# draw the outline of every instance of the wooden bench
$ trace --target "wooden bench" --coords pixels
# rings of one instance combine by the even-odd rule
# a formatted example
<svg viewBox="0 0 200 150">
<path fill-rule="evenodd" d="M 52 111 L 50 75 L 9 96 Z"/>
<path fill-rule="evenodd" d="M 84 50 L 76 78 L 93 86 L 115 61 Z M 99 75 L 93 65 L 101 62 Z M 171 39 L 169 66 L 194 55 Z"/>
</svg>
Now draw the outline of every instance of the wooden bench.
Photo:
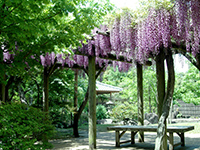
<svg viewBox="0 0 200 150">
<path fill-rule="evenodd" d="M 114 130 L 116 135 L 116 147 L 120 147 L 120 144 L 131 142 L 131 144 L 135 144 L 135 136 L 139 131 L 148 132 L 157 132 L 157 126 L 111 126 L 106 128 L 108 129 L 106 130 Z M 169 142 L 169 150 L 173 150 L 174 147 L 181 145 L 181 146 L 185 146 L 185 140 L 184 133 L 186 132 L 194 129 L 194 126 L 168 126 L 167 129 L 167 131 L 169 134 L 168 138 Z M 126 131 L 131 131 L 131 140 L 120 142 L 120 138 L 124 135 Z M 180 138 L 180 142 L 175 144 L 174 143 L 174 137 L 173 133 L 177 133 Z"/>
</svg>

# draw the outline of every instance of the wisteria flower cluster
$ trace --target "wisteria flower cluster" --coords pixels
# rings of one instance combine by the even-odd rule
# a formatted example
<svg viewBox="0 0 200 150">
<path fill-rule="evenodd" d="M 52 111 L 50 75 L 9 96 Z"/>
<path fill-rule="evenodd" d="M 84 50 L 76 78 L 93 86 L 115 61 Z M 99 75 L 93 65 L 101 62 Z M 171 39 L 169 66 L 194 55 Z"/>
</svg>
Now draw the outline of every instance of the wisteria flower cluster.
<svg viewBox="0 0 200 150">
<path fill-rule="evenodd" d="M 78 50 L 83 55 L 74 55 L 72 56 L 63 54 L 47 53 L 45 56 L 41 55 L 40 57 L 42 65 L 46 67 L 53 65 L 55 61 L 62 64 L 63 67 L 66 63 L 68 67 L 72 67 L 76 64 L 82 66 L 87 67 L 88 63 L 88 56 L 96 56 L 96 62 L 100 67 L 104 64 L 108 65 L 108 60 L 103 58 L 110 56 L 108 54 L 114 54 L 117 59 L 122 56 L 125 58 L 123 62 L 112 61 L 113 66 L 118 66 L 120 71 L 126 71 L 131 65 L 127 63 L 129 61 L 143 63 L 151 56 L 156 56 L 162 48 L 172 48 L 172 41 L 175 41 L 177 45 L 184 44 L 186 45 L 186 50 L 196 56 L 197 53 L 199 53 L 200 33 L 200 0 L 175 0 L 173 9 L 165 9 L 164 6 L 159 8 L 150 8 L 147 17 L 143 20 L 134 24 L 133 23 L 135 18 L 133 16 L 129 11 L 125 11 L 115 18 L 111 27 L 111 28 L 105 25 L 101 25 L 99 28 L 95 28 L 92 32 L 94 36 L 89 40 L 87 40 L 87 44 L 82 43 L 82 47 L 79 47 Z M 6 51 L 3 52 L 5 62 L 12 59 L 13 55 Z M 107 34 L 97 34 L 101 32 Z"/>
</svg>

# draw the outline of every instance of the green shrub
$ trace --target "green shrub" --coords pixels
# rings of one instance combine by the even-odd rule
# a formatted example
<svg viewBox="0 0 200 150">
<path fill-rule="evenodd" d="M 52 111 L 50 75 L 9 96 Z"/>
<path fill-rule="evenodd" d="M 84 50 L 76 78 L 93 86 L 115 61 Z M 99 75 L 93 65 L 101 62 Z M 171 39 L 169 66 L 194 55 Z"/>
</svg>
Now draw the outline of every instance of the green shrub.
<svg viewBox="0 0 200 150">
<path fill-rule="evenodd" d="M 26 106 L 25 104 L 13 103 L 11 104 L 0 105 L 0 149 L 7 150 L 5 149 L 20 150 L 25 150 L 32 149 L 30 150 L 39 149 L 43 149 L 51 147 L 51 144 L 47 142 L 47 141 L 54 132 L 54 128 L 49 120 L 48 115 L 41 111 L 35 108 Z M 46 142 L 39 142 L 40 140 L 44 141 Z"/>
<path fill-rule="evenodd" d="M 96 111 L 96 115 L 97 119 L 106 119 L 107 117 L 107 111 L 105 106 L 103 105 L 97 105 Z"/>
<path fill-rule="evenodd" d="M 70 126 L 71 124 L 71 115 L 70 113 L 66 108 L 62 107 L 62 108 L 56 105 L 55 106 L 51 108 L 49 114 L 52 121 L 52 124 L 57 128 L 66 128 Z"/>
<path fill-rule="evenodd" d="M 116 121 L 125 121 L 127 119 L 131 119 L 133 120 L 137 118 L 137 105 L 130 104 L 129 102 L 124 102 L 124 103 L 116 105 L 112 110 L 111 117 Z"/>
</svg>

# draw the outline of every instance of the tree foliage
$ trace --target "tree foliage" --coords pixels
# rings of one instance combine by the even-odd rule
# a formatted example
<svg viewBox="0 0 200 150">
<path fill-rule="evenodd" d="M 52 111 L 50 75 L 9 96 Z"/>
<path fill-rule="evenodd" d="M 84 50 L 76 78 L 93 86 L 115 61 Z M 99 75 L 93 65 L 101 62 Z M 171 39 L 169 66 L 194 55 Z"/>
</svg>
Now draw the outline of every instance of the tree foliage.
<svg viewBox="0 0 200 150">
<path fill-rule="evenodd" d="M 137 103 L 137 76 L 135 67 L 133 67 L 127 72 L 118 72 L 120 71 L 116 68 L 115 72 L 113 68 L 114 67 L 108 67 L 106 71 L 104 72 L 103 77 L 103 82 L 104 82 L 111 85 L 116 86 L 123 88 L 123 91 L 118 94 L 118 92 L 115 96 L 115 94 L 112 95 L 113 99 L 115 99 L 121 101 L 127 101 L 131 103 Z M 156 98 L 157 93 L 156 88 L 156 81 L 155 66 L 151 66 L 153 67 L 147 67 L 143 69 L 144 73 L 143 72 L 144 78 L 143 76 L 144 94 L 144 111 L 145 113 L 152 112 L 156 113 L 157 101 L 157 96 Z M 134 106 L 137 110 L 137 105 L 135 105 Z"/>
<path fill-rule="evenodd" d="M 108 115 L 107 112 L 106 107 L 103 105 L 99 105 L 101 104 L 97 105 L 96 110 L 96 115 L 97 119 L 106 119 Z"/>
<path fill-rule="evenodd" d="M 77 1 L 73 0 L 66 0 L 62 1 L 58 0 L 41 0 L 32 1 L 28 0 L 22 1 L 18 0 L 14 1 L 10 1 L 2 0 L 0 3 L 1 14 L 0 21 L 0 31 L 1 53 L 0 51 L 1 68 L 7 68 L 0 71 L 9 71 L 8 67 L 13 74 L 20 73 L 19 70 L 26 68 L 27 63 L 31 68 L 33 63 L 37 63 L 35 59 L 37 60 L 41 54 L 45 54 L 47 52 L 57 52 L 70 53 L 69 47 L 76 47 L 80 45 L 79 40 L 84 40 L 85 34 L 90 34 L 91 30 L 100 23 L 102 18 L 106 13 L 112 9 L 112 7 L 108 1 L 99 1 L 97 2 L 89 0 L 81 0 Z M 12 63 L 10 66 L 2 64 L 3 58 L 10 59 L 10 54 L 13 54 Z"/>
<path fill-rule="evenodd" d="M 182 100 L 187 103 L 192 103 L 196 105 L 200 104 L 200 94 L 198 90 L 198 89 L 200 85 L 199 80 L 200 76 L 199 75 L 199 71 L 192 65 L 191 64 L 189 70 L 185 73 L 184 74 L 182 73 L 177 74 L 177 82 L 175 88 L 174 100 L 178 100 L 178 99 Z"/>
<path fill-rule="evenodd" d="M 126 121 L 124 120 L 129 119 L 133 120 L 137 118 L 137 107 L 134 106 L 134 103 L 132 103 L 125 101 L 127 102 L 117 104 L 112 110 L 112 113 L 110 114 L 112 118 L 116 121 Z"/>
</svg>

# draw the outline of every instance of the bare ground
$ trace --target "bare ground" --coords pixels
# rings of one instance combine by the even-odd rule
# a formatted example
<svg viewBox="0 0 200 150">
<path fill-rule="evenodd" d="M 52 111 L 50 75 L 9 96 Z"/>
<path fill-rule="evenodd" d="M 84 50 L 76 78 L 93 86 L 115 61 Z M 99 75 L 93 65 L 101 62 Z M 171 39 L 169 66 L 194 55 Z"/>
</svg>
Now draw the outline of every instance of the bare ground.
<svg viewBox="0 0 200 150">
<path fill-rule="evenodd" d="M 156 133 L 145 133 L 145 142 L 143 143 L 138 143 L 137 136 L 136 137 L 136 144 L 131 144 L 129 143 L 121 145 L 121 147 L 117 148 L 115 146 L 115 132 L 97 132 L 97 149 L 100 150 L 113 150 L 111 149 L 118 150 L 153 150 L 154 148 Z M 88 148 L 88 132 L 86 131 L 81 131 L 80 134 L 80 138 L 68 138 L 64 139 L 52 140 L 51 142 L 54 146 L 53 150 L 87 150 Z M 195 134 L 185 133 L 185 147 L 178 146 L 173 150 L 200 150 L 200 134 Z M 121 141 L 130 139 L 130 132 L 128 132 L 124 134 L 124 135 L 121 139 Z M 179 137 L 175 135 L 175 139 L 174 137 L 175 142 L 179 142 Z"/>
</svg>

